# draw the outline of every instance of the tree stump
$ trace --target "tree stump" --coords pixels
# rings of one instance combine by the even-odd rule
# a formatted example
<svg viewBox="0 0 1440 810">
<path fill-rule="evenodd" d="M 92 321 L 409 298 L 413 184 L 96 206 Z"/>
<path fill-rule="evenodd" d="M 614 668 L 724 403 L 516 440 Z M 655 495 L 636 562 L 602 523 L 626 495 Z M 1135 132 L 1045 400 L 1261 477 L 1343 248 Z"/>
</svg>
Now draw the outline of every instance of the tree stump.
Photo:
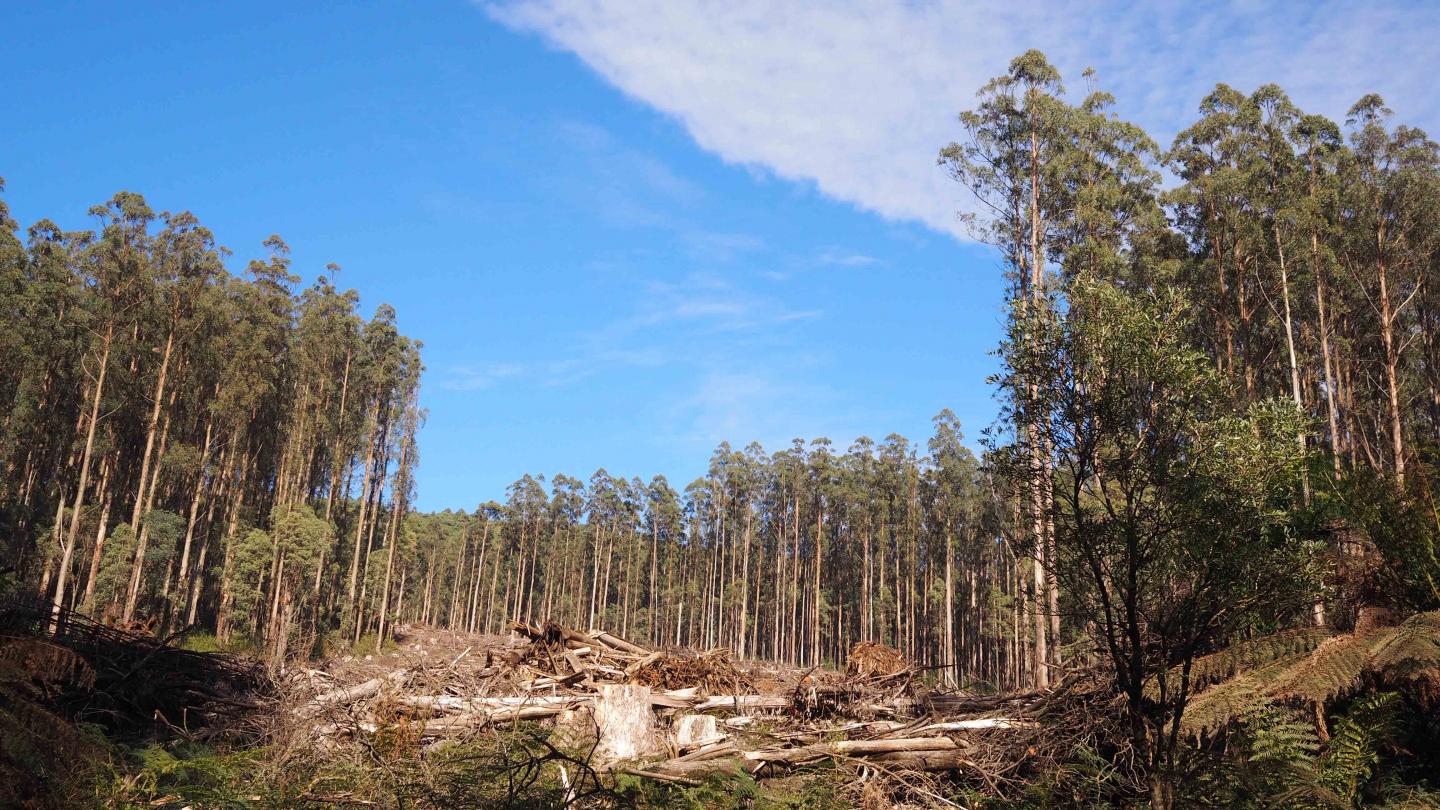
<svg viewBox="0 0 1440 810">
<path fill-rule="evenodd" d="M 676 723 L 676 744 L 679 749 L 684 750 L 697 748 L 726 739 L 726 735 L 719 731 L 714 716 L 698 714 L 687 714 L 679 717 Z"/>
<path fill-rule="evenodd" d="M 595 757 L 596 767 L 607 767 L 622 760 L 632 760 L 659 753 L 660 749 L 650 697 L 651 691 L 649 686 L 605 684 L 599 687 L 600 693 L 595 705 L 594 714 L 599 736 Z"/>
</svg>

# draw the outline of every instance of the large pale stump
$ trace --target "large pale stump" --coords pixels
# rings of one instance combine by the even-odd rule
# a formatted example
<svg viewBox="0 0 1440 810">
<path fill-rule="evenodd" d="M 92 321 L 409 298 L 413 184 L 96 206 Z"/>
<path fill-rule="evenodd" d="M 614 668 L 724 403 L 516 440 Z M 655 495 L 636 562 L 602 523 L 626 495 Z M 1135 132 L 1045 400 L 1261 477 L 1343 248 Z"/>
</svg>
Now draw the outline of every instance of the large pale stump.
<svg viewBox="0 0 1440 810">
<path fill-rule="evenodd" d="M 595 755 L 595 765 L 606 768 L 620 761 L 635 760 L 660 753 L 660 744 L 651 703 L 651 689 L 647 686 L 624 684 L 599 685 L 599 695 L 595 703 L 594 714 L 599 739 Z"/>
</svg>

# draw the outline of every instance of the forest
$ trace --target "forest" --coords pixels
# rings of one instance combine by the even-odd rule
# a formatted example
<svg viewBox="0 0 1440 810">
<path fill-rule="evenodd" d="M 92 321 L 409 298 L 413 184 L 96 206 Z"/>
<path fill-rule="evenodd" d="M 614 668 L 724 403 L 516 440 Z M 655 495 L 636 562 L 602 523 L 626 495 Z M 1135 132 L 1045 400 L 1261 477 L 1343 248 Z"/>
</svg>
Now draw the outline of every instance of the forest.
<svg viewBox="0 0 1440 810">
<path fill-rule="evenodd" d="M 1121 118 L 1091 73 L 1077 98 L 1042 54 L 1028 51 L 982 88 L 936 160 L 974 202 L 962 219 L 1008 280 L 995 425 L 964 426 L 944 409 L 926 438 L 798 439 L 781 449 L 721 444 L 698 479 L 528 473 L 471 511 L 414 512 L 422 346 L 398 332 L 395 311 L 382 304 L 367 321 L 333 264 L 303 289 L 279 236 L 239 274 L 226 269 L 231 255 L 191 213 L 157 212 L 129 191 L 91 209 L 93 230 L 65 231 L 46 219 L 24 228 L 0 210 L 0 516 L 5 594 L 164 638 L 177 633 L 278 665 L 386 647 L 406 625 L 503 635 L 514 621 L 604 629 L 653 647 L 726 648 L 737 659 L 836 669 L 862 640 L 892 646 L 937 687 L 991 695 L 1051 689 L 1083 672 L 1114 696 L 1113 735 L 1017 793 L 956 787 L 957 806 L 1427 806 L 1440 800 L 1440 469 L 1440 146 L 1367 94 L 1338 122 L 1300 110 L 1279 86 L 1215 87 L 1168 147 Z"/>
</svg>

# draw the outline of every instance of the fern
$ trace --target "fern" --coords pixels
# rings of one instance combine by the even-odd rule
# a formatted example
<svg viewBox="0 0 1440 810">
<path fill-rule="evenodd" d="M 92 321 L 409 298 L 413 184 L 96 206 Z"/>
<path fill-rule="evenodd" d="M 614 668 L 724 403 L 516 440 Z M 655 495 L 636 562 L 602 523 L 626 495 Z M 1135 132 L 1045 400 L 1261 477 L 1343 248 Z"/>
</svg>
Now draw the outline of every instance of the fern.
<svg viewBox="0 0 1440 810">
<path fill-rule="evenodd" d="M 1190 700 L 1182 716 L 1182 728 L 1188 733 L 1196 735 L 1217 730 L 1228 725 L 1260 714 L 1275 701 L 1268 688 L 1280 674 L 1305 659 L 1305 655 L 1293 655 L 1240 675 L 1203 691 Z"/>
<path fill-rule="evenodd" d="M 1322 745 L 1314 725 L 1301 710 L 1276 705 L 1258 711 L 1241 724 L 1241 748 L 1246 756 L 1242 770 L 1249 789 L 1255 795 L 1267 798 L 1270 806 L 1289 808 L 1354 808 L 1365 799 L 1367 786 L 1375 792 L 1377 774 L 1384 752 L 1392 747 L 1402 732 L 1400 720 L 1401 696 L 1396 692 L 1384 692 L 1357 699 L 1346 714 L 1334 721 L 1331 739 Z"/>
<path fill-rule="evenodd" d="M 1303 701 L 1322 704 L 1357 688 L 1369 668 L 1372 648 L 1388 637 L 1389 628 L 1368 633 L 1340 636 L 1327 640 L 1310 654 L 1278 675 L 1268 688 L 1269 693 L 1278 699 Z"/>
<path fill-rule="evenodd" d="M 1395 628 L 1393 633 L 1375 648 L 1372 658 L 1374 667 L 1384 670 L 1396 678 L 1413 679 L 1423 678 L 1432 682 L 1440 681 L 1440 611 L 1415 614 Z"/>
<path fill-rule="evenodd" d="M 1399 695 L 1395 692 L 1385 692 L 1366 697 L 1356 702 L 1346 716 L 1336 722 L 1332 736 L 1317 764 L 1316 772 L 1319 782 L 1353 805 L 1359 799 L 1361 790 L 1374 774 L 1380 761 L 1382 748 L 1394 741 L 1399 731 Z"/>
<path fill-rule="evenodd" d="M 1190 668 L 1190 690 L 1194 692 L 1211 685 L 1282 660 L 1292 660 L 1313 650 L 1333 635 L 1331 631 L 1321 628 L 1296 628 L 1235 643 L 1219 651 L 1193 659 Z M 1152 677 L 1145 685 L 1146 696 L 1153 700 L 1160 700 L 1158 680 Z M 1168 671 L 1167 678 L 1170 683 L 1178 683 L 1182 676 L 1182 667 L 1176 666 Z"/>
<path fill-rule="evenodd" d="M 1250 748 L 1252 761 L 1275 764 L 1292 768 L 1309 768 L 1313 765 L 1321 748 L 1321 742 L 1313 724 L 1297 712 L 1274 709 L 1260 714 L 1247 725 L 1253 730 Z"/>
<path fill-rule="evenodd" d="M 1292 649 L 1303 640 L 1318 637 L 1291 632 L 1243 643 L 1232 655 L 1228 650 L 1200 660 L 1202 674 L 1234 673 L 1228 679 L 1215 683 L 1192 698 L 1182 718 L 1182 728 L 1194 735 L 1210 732 L 1253 715 L 1267 704 L 1284 702 L 1322 705 L 1358 692 L 1367 682 L 1401 686 L 1430 695 L 1440 694 L 1440 611 L 1414 615 L 1398 626 L 1375 628 L 1364 632 L 1331 637 L 1306 652 L 1279 658 L 1256 668 L 1245 669 L 1244 662 L 1257 659 L 1257 652 Z"/>
</svg>

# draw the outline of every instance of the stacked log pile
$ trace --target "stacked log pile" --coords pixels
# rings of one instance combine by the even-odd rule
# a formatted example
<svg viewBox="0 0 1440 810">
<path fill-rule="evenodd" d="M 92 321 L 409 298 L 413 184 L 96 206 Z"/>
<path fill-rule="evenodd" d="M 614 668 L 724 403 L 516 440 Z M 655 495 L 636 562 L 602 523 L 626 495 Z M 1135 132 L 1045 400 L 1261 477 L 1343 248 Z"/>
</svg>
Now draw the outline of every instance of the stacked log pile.
<svg viewBox="0 0 1440 810">
<path fill-rule="evenodd" d="M 298 676 L 302 696 L 290 711 L 326 745 L 344 745 L 393 727 L 426 746 L 437 746 L 522 720 L 555 724 L 555 738 L 586 752 L 592 766 L 685 785 L 696 784 L 710 774 L 744 771 L 761 778 L 825 760 L 893 772 L 954 771 L 974 767 L 974 735 L 1033 728 L 1024 699 L 1005 701 L 970 696 L 928 694 L 918 685 L 917 672 L 892 650 L 868 643 L 854 651 L 848 674 L 793 670 L 787 679 L 754 678 L 725 651 L 652 650 L 601 630 L 582 632 L 552 622 L 537 626 L 516 622 L 507 645 L 476 652 L 468 668 L 459 665 L 470 649 L 455 658 L 397 669 L 353 684 L 335 683 L 323 672 L 305 671 Z"/>
</svg>

